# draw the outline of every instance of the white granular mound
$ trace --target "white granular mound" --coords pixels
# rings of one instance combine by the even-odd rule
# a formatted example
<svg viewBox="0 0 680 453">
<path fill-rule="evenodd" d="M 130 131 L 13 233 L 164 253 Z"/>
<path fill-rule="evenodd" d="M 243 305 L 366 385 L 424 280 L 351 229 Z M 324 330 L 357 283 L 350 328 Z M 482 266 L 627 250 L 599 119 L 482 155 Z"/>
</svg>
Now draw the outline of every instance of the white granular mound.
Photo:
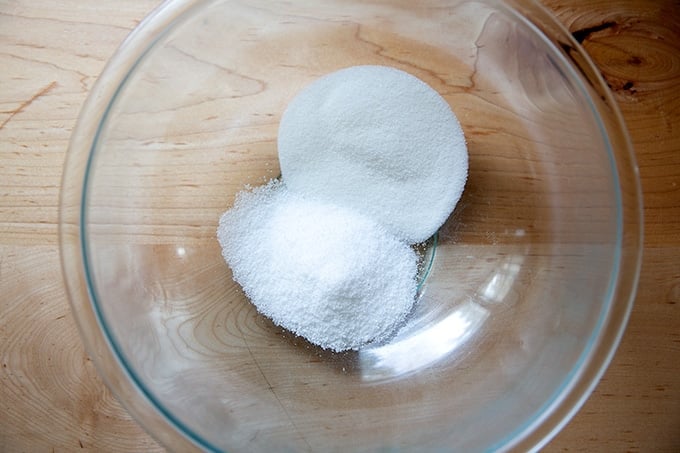
<svg viewBox="0 0 680 453">
<path fill-rule="evenodd" d="M 414 304 L 416 293 L 417 256 L 413 250 L 374 220 L 356 211 L 330 203 L 307 198 L 288 189 L 285 183 L 272 181 L 266 185 L 238 194 L 233 208 L 222 215 L 217 233 L 224 258 L 232 269 L 234 280 L 238 282 L 257 310 L 277 324 L 324 348 L 339 351 L 358 348 L 369 343 L 380 343 L 387 339 L 404 320 Z"/>
<path fill-rule="evenodd" d="M 405 241 L 414 243 L 426 240 L 446 221 L 461 196 L 467 178 L 468 158 L 464 136 L 458 121 L 445 100 L 434 90 L 416 77 L 397 69 L 380 66 L 355 66 L 332 73 L 317 80 L 299 93 L 286 108 L 279 127 L 278 148 L 282 177 L 291 191 L 312 195 L 370 216 Z"/>
</svg>

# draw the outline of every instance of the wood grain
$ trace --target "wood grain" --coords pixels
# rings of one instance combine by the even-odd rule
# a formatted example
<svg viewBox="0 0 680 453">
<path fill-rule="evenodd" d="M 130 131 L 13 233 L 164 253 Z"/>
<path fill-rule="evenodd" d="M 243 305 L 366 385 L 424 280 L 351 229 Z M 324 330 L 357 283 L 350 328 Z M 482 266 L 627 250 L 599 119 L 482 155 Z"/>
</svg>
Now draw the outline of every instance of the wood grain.
<svg viewBox="0 0 680 453">
<path fill-rule="evenodd" d="M 156 5 L 156 1 L 0 1 L 0 137 L 0 361 L 0 451 L 69 451 L 82 448 L 107 451 L 163 451 L 130 417 L 106 389 L 82 347 L 61 280 L 57 244 L 58 198 L 63 158 L 78 111 L 104 65 L 128 32 Z M 676 1 L 628 1 L 544 0 L 546 4 L 581 41 L 611 87 L 627 123 L 636 150 L 645 199 L 645 253 L 639 290 L 629 327 L 609 369 L 581 411 L 547 447 L 545 451 L 680 451 L 680 294 L 680 112 L 680 4 Z"/>
<path fill-rule="evenodd" d="M 89 90 L 112 53 L 133 27 L 154 7 L 156 2 L 88 2 L 38 3 L 2 0 L 0 7 L 0 133 L 0 352 L 2 364 L 0 372 L 0 450 L 9 452 L 94 450 L 115 451 L 163 451 L 132 419 L 105 387 L 84 350 L 68 305 L 61 275 L 57 245 L 58 200 L 62 165 L 71 130 Z"/>
<path fill-rule="evenodd" d="M 680 6 L 677 1 L 641 2 L 632 1 L 618 2 L 615 7 L 607 1 L 571 2 L 546 1 L 569 30 L 577 34 L 613 91 L 628 127 L 636 152 L 644 195 L 645 243 L 642 274 L 635 306 L 625 336 L 610 367 L 593 394 L 576 417 L 549 446 L 552 451 L 602 450 L 621 451 L 677 451 L 680 447 L 680 383 L 677 378 L 677 365 L 680 360 L 680 310 L 677 292 L 680 285 L 680 168 L 680 132 L 678 128 L 680 111 Z"/>
</svg>

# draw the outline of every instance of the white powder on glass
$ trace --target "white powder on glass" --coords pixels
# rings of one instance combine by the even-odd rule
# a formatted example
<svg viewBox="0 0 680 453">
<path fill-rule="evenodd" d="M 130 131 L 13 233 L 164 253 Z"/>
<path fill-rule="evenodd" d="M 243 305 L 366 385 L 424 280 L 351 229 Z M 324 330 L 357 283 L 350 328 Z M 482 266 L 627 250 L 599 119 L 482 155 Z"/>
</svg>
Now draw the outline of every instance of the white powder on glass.
<svg viewBox="0 0 680 453">
<path fill-rule="evenodd" d="M 414 243 L 426 240 L 446 221 L 461 196 L 467 177 L 468 161 L 466 144 L 461 127 L 446 101 L 434 90 L 416 77 L 397 69 L 380 66 L 355 66 L 332 73 L 317 80 L 300 92 L 286 108 L 279 127 L 278 148 L 282 177 L 290 190 L 314 196 L 363 213 L 375 219 L 405 241 Z"/>
<path fill-rule="evenodd" d="M 277 324 L 324 348 L 339 351 L 357 348 L 371 342 L 378 343 L 386 340 L 404 320 L 414 304 L 416 289 L 417 256 L 413 250 L 372 219 L 352 210 L 325 202 L 308 199 L 287 189 L 284 183 L 273 181 L 266 185 L 238 194 L 234 206 L 220 217 L 218 237 L 225 260 L 229 263 L 235 279 L 258 310 Z"/>
<path fill-rule="evenodd" d="M 377 66 L 358 66 L 335 72 L 312 83 L 290 103 L 281 120 L 278 139 L 282 179 L 238 194 L 233 207 L 221 216 L 217 236 L 234 278 L 259 311 L 277 324 L 322 347 L 337 352 L 387 340 L 411 311 L 416 295 L 417 254 L 408 245 L 426 240 L 444 223 L 460 198 L 467 176 L 467 151 L 461 127 L 445 101 L 428 85 L 401 70 Z"/>
</svg>

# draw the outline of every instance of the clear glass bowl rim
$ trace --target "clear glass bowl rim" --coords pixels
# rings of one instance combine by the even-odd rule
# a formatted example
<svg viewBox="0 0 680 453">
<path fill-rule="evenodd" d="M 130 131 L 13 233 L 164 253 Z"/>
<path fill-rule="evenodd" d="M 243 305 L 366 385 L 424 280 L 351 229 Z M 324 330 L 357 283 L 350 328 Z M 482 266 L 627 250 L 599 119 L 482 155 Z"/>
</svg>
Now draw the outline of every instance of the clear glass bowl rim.
<svg viewBox="0 0 680 453">
<path fill-rule="evenodd" d="M 62 272 L 72 310 L 85 346 L 106 384 L 131 414 L 149 433 L 166 446 L 183 449 L 189 447 L 218 451 L 214 447 L 187 428 L 162 406 L 128 368 L 102 322 L 87 275 L 84 235 L 85 186 L 100 127 L 119 89 L 136 65 L 161 37 L 191 10 L 208 4 L 211 0 L 167 0 L 147 16 L 127 37 L 109 61 L 91 91 L 81 111 L 68 148 L 61 185 L 59 223 L 59 237 Z M 640 272 L 643 240 L 642 195 L 634 153 L 622 116 L 614 99 L 599 71 L 585 51 L 562 24 L 543 6 L 535 0 L 508 0 L 503 8 L 530 27 L 557 49 L 587 86 L 599 95 L 613 122 L 610 128 L 602 132 L 618 135 L 620 147 L 609 150 L 615 175 L 627 175 L 619 178 L 618 210 L 619 248 L 617 267 L 606 310 L 600 320 L 599 331 L 560 390 L 536 414 L 534 418 L 495 445 L 493 450 L 537 450 L 549 442 L 577 412 L 592 392 L 611 361 L 621 340 L 633 306 Z M 621 198 L 623 191 L 628 195 L 625 204 Z M 596 109 L 596 117 L 602 117 Z"/>
</svg>

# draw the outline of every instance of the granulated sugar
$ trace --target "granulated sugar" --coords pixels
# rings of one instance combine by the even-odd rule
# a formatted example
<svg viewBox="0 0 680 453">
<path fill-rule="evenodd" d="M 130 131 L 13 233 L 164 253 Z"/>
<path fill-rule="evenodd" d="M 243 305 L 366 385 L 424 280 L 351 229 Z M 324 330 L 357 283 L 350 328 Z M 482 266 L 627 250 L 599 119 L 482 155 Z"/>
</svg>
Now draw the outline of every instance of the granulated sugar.
<svg viewBox="0 0 680 453">
<path fill-rule="evenodd" d="M 278 137 L 278 151 L 283 179 L 291 190 L 321 198 L 371 216 L 408 243 L 425 241 L 446 221 L 461 196 L 467 177 L 468 161 L 465 140 L 460 126 L 446 101 L 434 90 L 416 77 L 397 69 L 380 66 L 355 66 L 338 71 L 318 79 L 300 92 L 289 104 L 281 120 Z"/>
<path fill-rule="evenodd" d="M 282 179 L 238 194 L 233 208 L 222 215 L 217 235 L 234 278 L 260 312 L 279 325 L 324 348 L 340 351 L 383 342 L 403 323 L 415 303 L 417 256 L 410 245 L 428 239 L 447 219 L 461 195 L 467 176 L 467 151 L 461 128 L 446 102 L 429 86 L 403 71 L 379 66 L 360 66 L 339 71 L 315 81 L 291 102 L 281 121 L 278 140 Z"/>
<path fill-rule="evenodd" d="M 378 343 L 386 339 L 410 312 L 416 293 L 417 256 L 411 248 L 373 220 L 357 212 L 323 202 L 307 199 L 289 191 L 282 182 L 272 181 L 266 185 L 238 194 L 234 207 L 221 216 L 218 234 L 224 257 L 231 267 L 234 278 L 260 312 L 281 326 L 324 348 L 338 351 L 357 348 L 370 342 Z"/>
</svg>

